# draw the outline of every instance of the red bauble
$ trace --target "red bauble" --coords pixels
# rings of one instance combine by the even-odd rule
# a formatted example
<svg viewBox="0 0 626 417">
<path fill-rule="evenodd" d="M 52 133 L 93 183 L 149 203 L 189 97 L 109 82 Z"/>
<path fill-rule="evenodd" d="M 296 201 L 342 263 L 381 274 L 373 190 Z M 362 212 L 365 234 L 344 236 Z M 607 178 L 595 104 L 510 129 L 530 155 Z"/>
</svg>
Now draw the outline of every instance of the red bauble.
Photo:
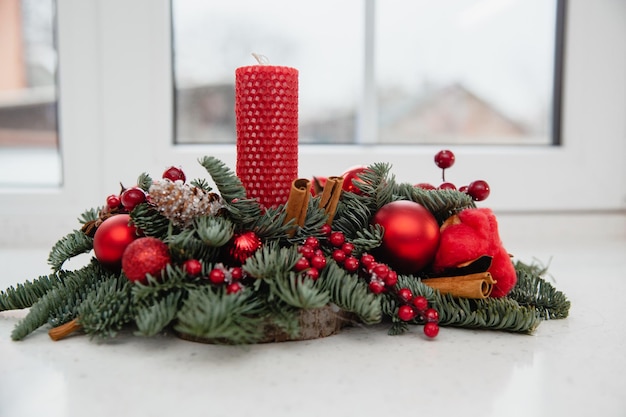
<svg viewBox="0 0 626 417">
<path fill-rule="evenodd" d="M 393 267 L 397 271 L 403 273 L 415 273 L 425 268 L 433 260 L 439 244 L 440 232 L 438 223 L 432 214 L 420 204 L 410 201 L 403 200 L 390 203 L 379 209 L 373 217 L 372 223 L 380 225 L 385 229 L 382 243 L 376 255 L 381 260 Z"/>
<path fill-rule="evenodd" d="M 143 283 L 147 283 L 147 274 L 159 279 L 162 272 L 170 262 L 170 258 L 168 246 L 162 241 L 153 237 L 144 237 L 135 240 L 125 249 L 122 259 L 122 269 L 124 273 L 129 280 Z"/>
<path fill-rule="evenodd" d="M 124 251 L 130 243 L 134 241 L 137 237 L 136 229 L 134 225 L 130 224 L 131 220 L 129 214 L 119 214 L 108 218 L 102 222 L 95 232 L 93 244 L 95 255 L 99 262 L 108 267 L 113 268 L 119 268 Z"/>
<path fill-rule="evenodd" d="M 361 195 L 363 194 L 361 190 L 353 183 L 355 182 L 362 182 L 362 180 L 357 176 L 361 174 L 368 168 L 364 166 L 354 166 L 345 171 L 342 175 L 343 179 L 342 189 L 345 191 L 350 192 Z"/>
<path fill-rule="evenodd" d="M 235 235 L 232 240 L 229 247 L 229 253 L 233 260 L 239 263 L 242 263 L 262 246 L 262 242 L 256 233 L 250 231 L 248 232 L 240 233 Z"/>
</svg>

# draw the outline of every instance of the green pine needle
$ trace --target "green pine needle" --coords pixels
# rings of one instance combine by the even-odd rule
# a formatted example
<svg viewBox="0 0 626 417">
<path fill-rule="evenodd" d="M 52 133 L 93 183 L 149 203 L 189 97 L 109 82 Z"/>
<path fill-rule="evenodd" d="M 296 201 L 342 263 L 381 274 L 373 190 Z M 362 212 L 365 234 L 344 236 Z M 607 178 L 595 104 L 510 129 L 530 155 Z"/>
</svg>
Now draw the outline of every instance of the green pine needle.
<svg viewBox="0 0 626 417">
<path fill-rule="evenodd" d="M 84 300 L 79 306 L 77 310 L 78 322 L 82 327 L 83 331 L 92 337 L 97 336 L 101 338 L 110 338 L 115 337 L 122 328 L 132 320 L 131 290 L 132 284 L 122 275 L 116 277 L 112 276 L 98 282 L 93 290 L 88 293 Z"/>
<path fill-rule="evenodd" d="M 26 281 L 22 284 L 18 284 L 14 287 L 10 287 L 4 291 L 0 291 L 0 311 L 22 309 L 30 307 L 49 291 L 57 286 L 62 282 L 57 273 L 45 276 L 41 276 L 33 281 Z"/>
<path fill-rule="evenodd" d="M 153 336 L 164 330 L 175 319 L 180 307 L 180 302 L 182 298 L 182 291 L 178 291 L 169 294 L 154 304 L 138 308 L 135 315 L 135 322 L 138 329 L 135 334 L 143 336 Z"/>
</svg>

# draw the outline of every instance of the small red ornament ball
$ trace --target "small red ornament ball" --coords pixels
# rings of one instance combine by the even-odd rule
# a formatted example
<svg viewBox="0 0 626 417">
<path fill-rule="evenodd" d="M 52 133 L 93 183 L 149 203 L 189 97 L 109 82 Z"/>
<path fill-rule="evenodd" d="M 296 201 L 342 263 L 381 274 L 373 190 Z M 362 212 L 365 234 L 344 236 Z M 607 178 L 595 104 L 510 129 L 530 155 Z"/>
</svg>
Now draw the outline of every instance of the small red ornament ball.
<svg viewBox="0 0 626 417">
<path fill-rule="evenodd" d="M 361 190 L 355 185 L 355 182 L 363 182 L 358 176 L 364 172 L 368 168 L 365 166 L 354 166 L 345 171 L 342 175 L 343 179 L 342 189 L 345 191 L 354 193 L 359 195 L 363 194 Z"/>
<path fill-rule="evenodd" d="M 455 156 L 453 152 L 449 150 L 442 150 L 437 153 L 434 158 L 435 163 L 439 168 L 444 169 L 450 168 L 454 164 L 455 160 Z"/>
<path fill-rule="evenodd" d="M 256 233 L 250 231 L 237 234 L 233 237 L 230 246 L 229 253 L 235 262 L 242 263 L 262 246 L 262 242 Z"/>
<path fill-rule="evenodd" d="M 142 237 L 130 243 L 124 252 L 122 259 L 122 269 L 124 273 L 129 280 L 143 283 L 147 283 L 147 273 L 156 278 L 160 278 L 162 272 L 170 262 L 170 258 L 168 246 L 162 241 L 153 237 Z"/>
<path fill-rule="evenodd" d="M 171 166 L 164 171 L 162 175 L 163 180 L 164 179 L 168 179 L 174 182 L 177 181 L 182 181 L 183 183 L 186 181 L 186 177 L 183 171 L 180 167 Z"/>
<path fill-rule="evenodd" d="M 424 269 L 433 259 L 438 248 L 440 236 L 439 226 L 433 215 L 421 205 L 415 202 L 402 200 L 387 204 L 379 209 L 372 218 L 372 223 L 380 225 L 385 229 L 381 245 L 376 256 L 391 266 L 400 273 L 414 273 Z"/>
<path fill-rule="evenodd" d="M 471 196 L 474 201 L 483 201 L 488 197 L 490 193 L 490 189 L 489 185 L 486 181 L 482 180 L 476 180 L 469 184 L 467 189 L 467 193 Z"/>
<path fill-rule="evenodd" d="M 96 259 L 104 265 L 111 268 L 118 268 L 121 264 L 123 254 L 128 245 L 138 237 L 135 226 L 130 223 L 131 220 L 129 214 L 119 214 L 110 217 L 103 221 L 97 229 L 94 236 L 93 246 Z"/>
</svg>

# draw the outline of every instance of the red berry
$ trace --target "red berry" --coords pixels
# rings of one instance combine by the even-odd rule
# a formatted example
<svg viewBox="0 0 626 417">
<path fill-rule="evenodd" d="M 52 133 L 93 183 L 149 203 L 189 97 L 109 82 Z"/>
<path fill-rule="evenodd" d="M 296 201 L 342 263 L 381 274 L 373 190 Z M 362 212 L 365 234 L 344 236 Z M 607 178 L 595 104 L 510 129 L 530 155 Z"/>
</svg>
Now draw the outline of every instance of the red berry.
<svg viewBox="0 0 626 417">
<path fill-rule="evenodd" d="M 444 169 L 450 168 L 454 164 L 455 160 L 455 156 L 453 152 L 449 150 L 442 150 L 436 154 L 434 159 L 435 163 L 439 168 Z"/>
<path fill-rule="evenodd" d="M 202 266 L 201 262 L 196 259 L 188 259 L 184 264 L 185 271 L 186 271 L 188 275 L 193 276 L 198 276 L 202 271 Z"/>
<path fill-rule="evenodd" d="M 355 257 L 351 256 L 348 256 L 345 260 L 343 265 L 345 270 L 349 272 L 356 272 L 358 269 L 360 264 L 359 260 Z"/>
<path fill-rule="evenodd" d="M 317 249 L 319 246 L 319 241 L 316 237 L 312 236 L 308 237 L 307 237 L 304 243 L 304 246 L 308 246 L 314 249 Z"/>
<path fill-rule="evenodd" d="M 106 200 L 107 205 L 109 209 L 114 209 L 119 207 L 121 203 L 120 197 L 117 195 L 109 195 Z"/>
<path fill-rule="evenodd" d="M 443 183 L 439 185 L 438 189 L 441 190 L 456 190 L 456 186 L 453 184 L 449 182 L 443 182 Z"/>
<path fill-rule="evenodd" d="M 348 255 L 352 254 L 355 248 L 353 244 L 349 242 L 345 242 L 341 247 L 341 250 Z"/>
<path fill-rule="evenodd" d="M 323 269 L 326 265 L 327 262 L 325 256 L 321 255 L 316 255 L 311 258 L 310 263 L 313 269 L 314 268 L 315 268 L 319 270 Z"/>
<path fill-rule="evenodd" d="M 132 187 L 123 191 L 121 195 L 121 202 L 126 210 L 130 211 L 138 205 L 146 201 L 146 194 L 141 188 L 137 187 Z"/>
<path fill-rule="evenodd" d="M 332 232 L 329 237 L 329 242 L 335 247 L 341 247 L 345 241 L 345 236 L 342 232 L 338 231 L 336 232 Z"/>
<path fill-rule="evenodd" d="M 313 257 L 315 253 L 315 249 L 313 247 L 304 245 L 306 246 L 301 246 L 298 248 L 298 252 L 304 257 L 308 259 L 312 258 Z"/>
<path fill-rule="evenodd" d="M 168 179 L 174 182 L 175 181 L 180 180 L 184 183 L 186 181 L 186 177 L 184 173 L 181 168 L 177 167 L 171 166 L 164 171 L 161 178 Z"/>
<path fill-rule="evenodd" d="M 424 326 L 423 330 L 425 335 L 430 338 L 434 338 L 438 335 L 439 329 L 439 327 L 437 323 L 431 322 L 427 322 Z"/>
<path fill-rule="evenodd" d="M 410 289 L 406 288 L 402 288 L 398 290 L 398 295 L 400 299 L 404 302 L 409 302 L 413 297 L 413 295 Z"/>
<path fill-rule="evenodd" d="M 372 267 L 371 273 L 376 275 L 379 279 L 384 280 L 385 280 L 390 271 L 389 267 L 387 265 L 380 263 L 375 263 Z"/>
<path fill-rule="evenodd" d="M 426 322 L 430 322 L 437 323 L 439 319 L 438 311 L 432 308 L 429 308 L 424 311 L 423 315 L 424 319 Z"/>
<path fill-rule="evenodd" d="M 301 257 L 296 263 L 294 266 L 294 270 L 297 272 L 303 271 L 304 270 L 308 268 L 310 268 L 310 264 L 308 260 L 304 257 Z"/>
<path fill-rule="evenodd" d="M 460 187 L 459 186 L 458 191 L 465 193 L 468 193 L 468 186 L 466 185 L 464 185 Z"/>
<path fill-rule="evenodd" d="M 369 270 L 375 261 L 375 259 L 372 255 L 368 254 L 363 254 L 361 257 L 360 261 L 361 265 L 368 270 Z"/>
<path fill-rule="evenodd" d="M 384 279 L 385 285 L 389 287 L 393 287 L 397 283 L 398 279 L 398 277 L 396 272 L 392 270 L 390 270 L 387 275 Z"/>
<path fill-rule="evenodd" d="M 375 294 L 379 294 L 383 292 L 385 289 L 384 283 L 382 281 L 378 280 L 372 280 L 368 285 L 369 288 L 371 292 Z"/>
<path fill-rule="evenodd" d="M 413 319 L 416 315 L 414 310 L 411 306 L 407 305 L 403 305 L 399 307 L 398 312 L 398 316 L 401 320 L 405 321 L 409 321 Z"/>
<path fill-rule="evenodd" d="M 307 277 L 315 281 L 316 280 L 319 278 L 319 270 L 315 268 L 310 268 L 304 273 L 306 277 Z"/>
<path fill-rule="evenodd" d="M 416 296 L 412 301 L 413 306 L 417 309 L 419 313 L 425 312 L 428 307 L 428 300 L 423 296 Z"/>
<path fill-rule="evenodd" d="M 239 292 L 243 289 L 242 285 L 238 282 L 234 282 L 228 285 L 227 284 L 226 290 L 227 294 L 235 294 Z"/>
<path fill-rule="evenodd" d="M 347 255 L 343 250 L 339 249 L 335 249 L 332 254 L 332 258 L 338 263 L 343 263 L 347 257 Z"/>
<path fill-rule="evenodd" d="M 239 280 L 243 278 L 243 269 L 240 267 L 233 267 L 230 271 L 232 280 Z"/>
<path fill-rule="evenodd" d="M 224 283 L 225 279 L 225 272 L 221 269 L 216 268 L 216 269 L 211 270 L 209 274 L 209 280 L 214 284 L 220 284 Z"/>
<path fill-rule="evenodd" d="M 325 224 L 321 227 L 320 231 L 324 236 L 328 236 L 331 234 L 332 230 L 330 225 L 326 224 Z"/>
<path fill-rule="evenodd" d="M 414 186 L 415 187 L 420 188 L 424 190 L 434 190 L 437 188 L 433 185 L 428 183 L 419 183 Z"/>
<path fill-rule="evenodd" d="M 475 201 L 483 201 L 489 196 L 490 192 L 490 188 L 487 182 L 480 180 L 476 180 L 469 184 L 467 192 L 472 198 Z"/>
</svg>

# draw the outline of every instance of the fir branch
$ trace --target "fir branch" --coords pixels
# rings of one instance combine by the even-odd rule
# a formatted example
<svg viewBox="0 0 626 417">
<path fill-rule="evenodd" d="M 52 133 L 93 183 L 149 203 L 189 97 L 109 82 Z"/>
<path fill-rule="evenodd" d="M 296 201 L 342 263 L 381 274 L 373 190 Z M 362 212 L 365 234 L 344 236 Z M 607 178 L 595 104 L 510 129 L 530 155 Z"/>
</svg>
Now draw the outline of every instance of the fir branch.
<svg viewBox="0 0 626 417">
<path fill-rule="evenodd" d="M 30 307 L 49 291 L 61 283 L 60 279 L 56 273 L 45 276 L 41 276 L 33 281 L 26 281 L 22 284 L 17 284 L 16 287 L 10 287 L 0 293 L 0 311 L 22 309 Z"/>
<path fill-rule="evenodd" d="M 141 188 L 143 191 L 148 192 L 150 187 L 151 186 L 153 181 L 151 177 L 146 173 L 141 173 L 143 174 L 140 174 L 137 180 L 137 187 Z"/>
<path fill-rule="evenodd" d="M 330 260 L 327 265 L 322 271 L 317 281 L 318 284 L 330 294 L 330 301 L 338 306 L 345 311 L 356 314 L 363 323 L 368 324 L 379 323 L 382 319 L 382 314 L 381 305 L 376 296 L 369 291 L 366 283 L 355 275 L 350 274 L 342 268 L 335 261 Z"/>
<path fill-rule="evenodd" d="M 509 294 L 508 297 L 516 301 L 523 306 L 533 307 L 541 319 L 562 319 L 568 317 L 571 303 L 567 298 L 564 293 L 555 289 L 554 286 L 542 278 L 539 274 L 545 272 L 545 270 L 536 266 L 524 264 L 520 261 L 516 261 L 515 267 L 517 274 L 517 281 L 516 285 Z"/>
<path fill-rule="evenodd" d="M 249 275 L 258 279 L 270 280 L 278 276 L 283 276 L 289 273 L 301 255 L 297 252 L 297 247 L 293 246 L 289 247 L 280 247 L 277 242 L 269 242 L 264 245 L 251 256 L 247 259 L 243 266 L 244 271 Z"/>
<path fill-rule="evenodd" d="M 239 178 L 235 175 L 231 169 L 226 166 L 223 162 L 216 158 L 211 156 L 205 156 L 198 161 L 205 168 L 213 180 L 222 198 L 227 202 L 231 202 L 234 200 L 241 200 L 246 199 L 246 192 Z"/>
<path fill-rule="evenodd" d="M 68 260 L 75 256 L 85 253 L 87 253 L 93 249 L 93 238 L 88 236 L 83 232 L 79 230 L 74 230 L 73 232 L 60 239 L 52 248 L 49 254 L 48 263 L 55 272 L 60 270 L 63 264 Z"/>
<path fill-rule="evenodd" d="M 205 340 L 209 340 L 215 343 L 243 344 L 257 342 L 262 338 L 264 326 L 266 322 L 261 303 L 253 297 L 252 291 L 244 289 L 238 293 L 226 295 L 223 289 L 215 290 L 211 285 L 191 290 L 178 313 L 175 329 L 184 335 Z"/>
<path fill-rule="evenodd" d="M 354 236 L 358 231 L 366 229 L 370 223 L 370 219 L 373 213 L 365 202 L 365 199 L 353 193 L 344 193 L 337 207 L 336 215 L 332 225 L 333 230 L 341 231 L 347 236 Z"/>
<path fill-rule="evenodd" d="M 396 191 L 400 198 L 416 202 L 420 204 L 430 211 L 437 220 L 440 225 L 449 217 L 467 208 L 475 208 L 476 206 L 472 199 L 468 194 L 454 190 L 426 190 L 407 184 L 403 184 L 398 186 Z"/>
<path fill-rule="evenodd" d="M 57 325 L 75 318 L 78 305 L 93 288 L 105 273 L 99 263 L 94 259 L 91 263 L 78 270 L 69 272 L 62 271 L 60 283 L 50 290 L 31 306 L 28 314 L 15 327 L 11 336 L 13 340 L 20 340 L 50 320 L 53 325 Z M 54 319 L 63 316 L 63 320 Z"/>
<path fill-rule="evenodd" d="M 197 235 L 194 229 L 185 229 L 179 233 L 170 236 L 164 241 L 168 244 L 172 258 L 184 260 L 193 258 L 194 259 L 203 260 L 213 262 L 217 257 L 221 250 L 221 247 L 210 246 L 204 243 Z"/>
<path fill-rule="evenodd" d="M 167 327 L 176 317 L 179 309 L 182 296 L 182 291 L 170 292 L 167 296 L 152 304 L 137 308 L 135 315 L 135 322 L 138 329 L 135 334 L 143 336 L 152 336 L 157 334 Z"/>
<path fill-rule="evenodd" d="M 269 208 L 262 214 L 247 220 L 245 224 L 245 229 L 254 231 L 262 240 L 275 240 L 285 238 L 292 225 L 286 225 L 285 222 L 286 213 L 283 206 L 276 209 Z"/>
<path fill-rule="evenodd" d="M 205 245 L 213 247 L 220 247 L 226 244 L 233 236 L 235 227 L 232 222 L 222 217 L 210 216 L 201 216 L 193 220 L 193 228 L 195 231 L 197 236 Z"/>
<path fill-rule="evenodd" d="M 122 275 L 118 276 L 109 276 L 108 279 L 98 281 L 94 289 L 88 293 L 84 300 L 77 309 L 78 321 L 84 331 L 92 337 L 97 336 L 104 338 L 111 338 L 116 336 L 118 331 L 131 321 L 132 317 L 131 292 L 130 293 L 132 284 Z"/>
<path fill-rule="evenodd" d="M 144 284 L 137 281 L 131 290 L 134 305 L 145 306 L 151 305 L 166 297 L 171 293 L 179 293 L 184 294 L 189 290 L 197 286 L 195 282 L 187 280 L 187 275 L 183 268 L 170 265 L 168 265 L 164 274 L 167 278 L 162 281 L 148 275 L 148 282 Z"/>
<path fill-rule="evenodd" d="M 354 256 L 358 256 L 365 252 L 370 251 L 380 246 L 382 242 L 384 231 L 383 227 L 377 224 L 373 225 L 370 224 L 365 228 L 356 232 L 356 237 L 351 241 L 355 246 L 353 253 Z"/>
<path fill-rule="evenodd" d="M 207 180 L 203 178 L 198 178 L 200 179 L 195 179 L 191 181 L 190 182 L 191 185 L 196 187 L 208 193 L 212 191 L 212 188 Z"/>
<path fill-rule="evenodd" d="M 252 224 L 256 222 L 258 218 L 262 216 L 262 210 L 257 200 L 253 199 L 247 199 L 226 200 L 227 202 L 224 208 L 227 210 L 232 221 L 237 224 L 239 229 L 250 229 Z"/>
<path fill-rule="evenodd" d="M 151 205 L 144 203 L 138 205 L 131 211 L 130 216 L 132 223 L 145 235 L 163 239 L 171 233 L 174 227 L 170 221 Z"/>
<path fill-rule="evenodd" d="M 80 218 L 79 216 L 79 221 L 81 224 L 85 224 L 99 219 L 101 208 L 93 208 L 88 210 L 81 214 Z"/>
<path fill-rule="evenodd" d="M 294 308 L 305 309 L 321 308 L 329 302 L 329 293 L 320 287 L 316 285 L 316 281 L 294 272 L 288 272 L 290 273 L 277 275 L 266 281 L 269 285 L 269 291 L 268 300 L 271 304 L 277 298 L 286 304 Z"/>
<path fill-rule="evenodd" d="M 356 181 L 355 184 L 367 197 L 368 206 L 374 213 L 383 206 L 395 200 L 394 191 L 396 187 L 395 175 L 389 176 L 391 165 L 387 163 L 376 163 L 371 165 L 364 171 L 356 176 L 362 181 Z"/>
</svg>

